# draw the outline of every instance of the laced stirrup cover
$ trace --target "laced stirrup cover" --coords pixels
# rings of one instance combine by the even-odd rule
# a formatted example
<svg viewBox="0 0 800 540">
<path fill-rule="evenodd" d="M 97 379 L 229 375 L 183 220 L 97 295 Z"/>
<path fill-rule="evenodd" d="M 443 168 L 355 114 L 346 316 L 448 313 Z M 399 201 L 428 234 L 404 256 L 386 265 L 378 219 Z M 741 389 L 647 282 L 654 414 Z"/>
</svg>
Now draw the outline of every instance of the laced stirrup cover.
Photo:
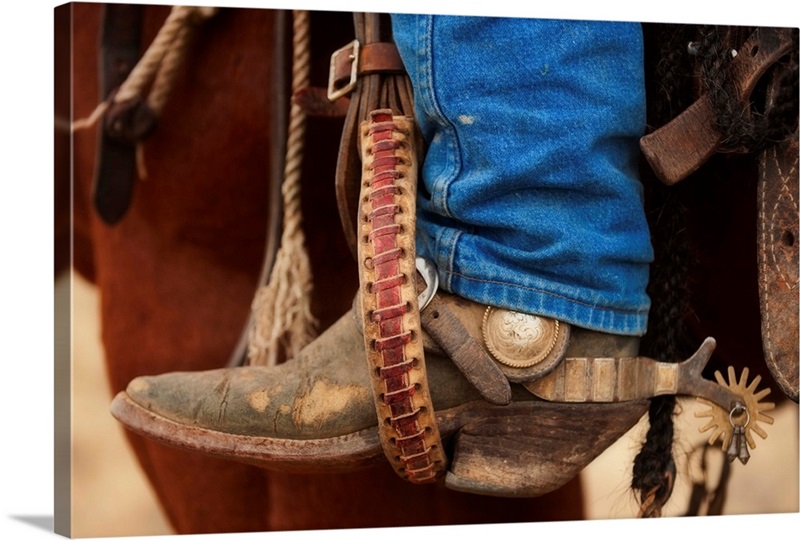
<svg viewBox="0 0 800 540">
<path fill-rule="evenodd" d="M 362 164 L 362 182 L 358 216 L 359 222 L 358 249 L 361 309 L 366 354 L 374 390 L 380 437 L 385 454 L 398 474 L 414 483 L 433 481 L 446 469 L 446 457 L 443 451 L 429 391 L 425 365 L 416 285 L 415 250 L 415 227 L 417 166 L 413 119 L 401 116 L 393 116 L 390 109 L 372 111 L 369 120 L 362 123 L 360 129 Z"/>
</svg>

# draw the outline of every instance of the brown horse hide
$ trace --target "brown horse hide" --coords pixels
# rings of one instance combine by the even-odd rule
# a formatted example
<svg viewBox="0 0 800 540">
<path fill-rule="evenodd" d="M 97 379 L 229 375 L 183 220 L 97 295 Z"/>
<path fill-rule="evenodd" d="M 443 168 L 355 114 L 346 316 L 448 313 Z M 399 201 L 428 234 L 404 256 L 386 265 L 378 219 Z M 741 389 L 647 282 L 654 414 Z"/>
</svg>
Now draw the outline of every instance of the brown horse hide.
<svg viewBox="0 0 800 540">
<path fill-rule="evenodd" d="M 270 117 L 274 10 L 222 9 L 200 29 L 156 127 L 142 148 L 148 177 L 136 182 L 128 213 L 113 227 L 101 221 L 90 203 L 98 129 L 79 130 L 74 137 L 74 267 L 97 286 L 101 299 L 102 337 L 110 380 L 109 397 L 120 391 L 136 376 L 183 370 L 205 370 L 225 366 L 248 316 L 261 265 L 269 210 L 268 181 L 271 141 Z M 129 433 L 129 442 L 177 533 L 196 533 L 580 519 L 583 513 L 579 480 L 541 499 L 499 499 L 452 492 L 438 485 L 412 486 L 396 477 L 388 465 L 356 473 L 315 476 L 277 473 L 172 449 Z M 312 307 L 323 329 L 348 309 L 357 285 L 357 272 L 341 231 L 336 210 L 333 178 L 341 122 L 320 118 L 309 123 L 303 185 L 307 237 L 316 284 Z M 98 37 L 103 5 L 72 3 L 73 120 L 89 116 L 103 97 L 98 95 Z M 318 13 L 312 15 L 315 84 L 324 85 L 330 53 L 353 38 L 351 15 Z M 150 43 L 169 12 L 164 6 L 147 6 L 143 15 L 142 46 Z"/>
</svg>

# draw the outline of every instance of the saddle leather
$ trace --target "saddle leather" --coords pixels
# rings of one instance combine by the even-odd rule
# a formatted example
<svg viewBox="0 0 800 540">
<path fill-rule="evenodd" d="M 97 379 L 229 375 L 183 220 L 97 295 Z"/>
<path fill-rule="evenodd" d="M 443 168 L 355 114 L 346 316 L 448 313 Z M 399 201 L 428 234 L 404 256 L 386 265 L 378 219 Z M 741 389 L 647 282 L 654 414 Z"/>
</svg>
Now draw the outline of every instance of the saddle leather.
<svg viewBox="0 0 800 540">
<path fill-rule="evenodd" d="M 317 117 L 345 117 L 350 107 L 350 100 L 344 91 L 354 78 L 357 80 L 364 76 L 372 74 L 390 74 L 401 75 L 405 73 L 403 63 L 396 46 L 392 43 L 381 42 L 368 44 L 361 46 L 356 41 L 334 53 L 331 59 L 331 72 L 329 78 L 330 89 L 310 86 L 299 90 L 293 94 L 293 102 L 301 107 L 309 115 Z M 331 101 L 329 94 L 331 89 L 342 89 L 343 95 Z"/>
<path fill-rule="evenodd" d="M 405 69 L 398 51 L 394 43 L 386 42 L 367 43 L 358 47 L 356 76 L 360 77 L 371 74 L 405 74 Z M 352 64 L 356 59 L 356 47 L 352 44 L 340 54 L 334 56 L 332 64 L 332 79 L 335 87 L 345 86 L 352 76 Z"/>
<path fill-rule="evenodd" d="M 798 402 L 798 313 L 800 309 L 798 294 L 798 132 L 792 138 L 763 152 L 759 158 L 758 207 L 758 264 L 760 305 L 762 317 L 761 326 L 764 355 L 768 368 L 783 392 L 794 401 Z"/>
</svg>

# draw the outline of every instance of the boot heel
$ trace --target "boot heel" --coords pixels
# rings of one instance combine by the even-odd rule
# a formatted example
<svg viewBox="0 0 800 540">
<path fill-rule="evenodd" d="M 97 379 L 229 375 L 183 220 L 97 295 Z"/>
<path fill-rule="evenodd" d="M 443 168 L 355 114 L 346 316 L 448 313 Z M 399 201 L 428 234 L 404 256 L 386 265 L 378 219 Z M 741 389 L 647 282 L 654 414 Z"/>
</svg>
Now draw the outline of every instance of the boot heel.
<svg viewBox="0 0 800 540">
<path fill-rule="evenodd" d="M 509 497 L 536 497 L 550 492 L 564 485 L 636 423 L 647 410 L 648 404 L 645 400 L 636 402 L 600 404 L 575 404 L 540 402 L 519 403 L 506 407 L 495 407 L 492 414 L 466 422 L 457 433 L 453 442 L 453 457 L 451 467 L 445 478 L 445 485 L 454 490 L 486 495 Z"/>
</svg>

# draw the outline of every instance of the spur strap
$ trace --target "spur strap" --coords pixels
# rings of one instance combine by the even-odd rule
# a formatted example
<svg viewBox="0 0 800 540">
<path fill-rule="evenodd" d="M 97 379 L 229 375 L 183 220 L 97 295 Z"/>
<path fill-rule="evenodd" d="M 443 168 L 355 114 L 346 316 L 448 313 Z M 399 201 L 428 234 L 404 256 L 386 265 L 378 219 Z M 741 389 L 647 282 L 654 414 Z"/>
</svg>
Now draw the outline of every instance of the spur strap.
<svg viewBox="0 0 800 540">
<path fill-rule="evenodd" d="M 426 309 L 421 311 L 421 323 L 423 328 L 487 402 L 498 405 L 508 405 L 511 401 L 512 393 L 509 380 L 478 339 L 480 327 L 470 328 L 467 320 L 462 321 L 443 299 L 441 294 L 435 294 Z"/>
<path fill-rule="evenodd" d="M 366 354 L 373 384 L 380 437 L 384 452 L 397 473 L 413 483 L 433 482 L 446 468 L 446 461 L 428 387 L 417 294 L 415 256 L 415 228 L 417 164 L 414 124 L 412 118 L 393 115 L 390 109 L 372 111 L 369 120 L 360 125 L 360 146 L 363 165 L 358 217 L 358 249 L 361 313 Z"/>
</svg>

